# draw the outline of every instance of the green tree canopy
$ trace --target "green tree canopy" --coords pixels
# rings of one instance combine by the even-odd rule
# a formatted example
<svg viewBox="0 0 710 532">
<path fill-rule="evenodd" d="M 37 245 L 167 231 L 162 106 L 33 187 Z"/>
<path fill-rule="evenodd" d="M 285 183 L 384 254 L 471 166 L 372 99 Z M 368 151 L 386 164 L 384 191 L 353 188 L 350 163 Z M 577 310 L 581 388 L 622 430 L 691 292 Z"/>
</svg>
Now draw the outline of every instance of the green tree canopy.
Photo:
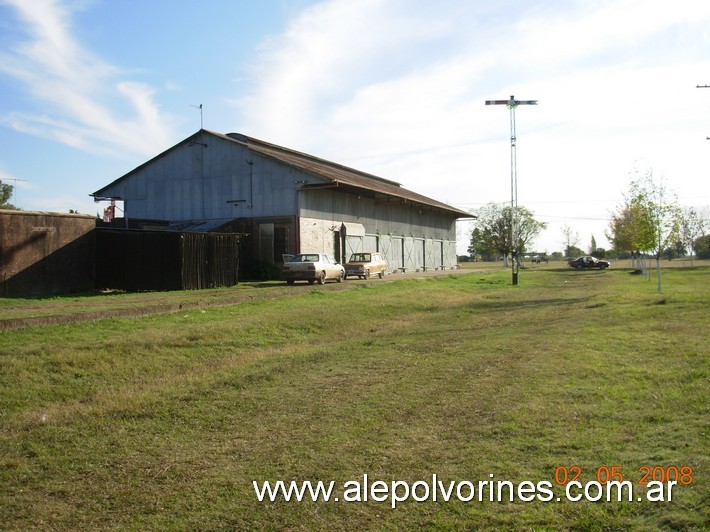
<svg viewBox="0 0 710 532">
<path fill-rule="evenodd" d="M 505 257 L 511 254 L 514 249 L 512 242 L 512 226 L 511 207 L 494 203 L 490 203 L 480 208 L 476 213 L 477 217 L 474 231 L 476 243 L 484 249 L 495 251 Z M 516 223 L 518 236 L 517 251 L 522 254 L 530 243 L 546 228 L 547 224 L 535 220 L 532 212 L 524 207 L 518 206 L 516 210 Z"/>
<path fill-rule="evenodd" d="M 14 210 L 17 208 L 9 202 L 12 196 L 15 188 L 11 185 L 3 183 L 0 179 L 0 209 L 5 209 Z"/>
<path fill-rule="evenodd" d="M 694 207 L 688 207 L 683 210 L 680 225 L 679 237 L 675 248 L 679 252 L 679 256 L 687 250 L 689 250 L 691 257 L 691 265 L 692 263 L 692 255 L 697 252 L 695 245 L 696 240 L 705 233 L 705 223 L 702 217 Z"/>
<path fill-rule="evenodd" d="M 613 216 L 609 226 L 609 238 L 613 243 L 616 250 L 625 250 L 635 253 L 650 253 L 656 258 L 658 277 L 658 292 L 662 291 L 660 260 L 663 252 L 678 240 L 680 233 L 681 211 L 674 197 L 667 192 L 662 181 L 656 182 L 653 177 L 653 173 L 649 170 L 645 175 L 632 179 L 629 189 L 629 195 Z"/>
<path fill-rule="evenodd" d="M 696 239 L 693 244 L 698 259 L 710 259 L 710 235 L 706 235 Z"/>
</svg>

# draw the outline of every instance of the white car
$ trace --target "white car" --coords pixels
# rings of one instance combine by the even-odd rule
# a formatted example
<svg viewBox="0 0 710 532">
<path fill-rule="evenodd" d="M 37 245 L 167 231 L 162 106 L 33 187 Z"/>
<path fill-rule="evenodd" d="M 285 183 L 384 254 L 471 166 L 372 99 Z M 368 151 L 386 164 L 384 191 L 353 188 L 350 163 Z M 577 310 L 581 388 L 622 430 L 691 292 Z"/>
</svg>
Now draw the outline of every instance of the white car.
<svg viewBox="0 0 710 532">
<path fill-rule="evenodd" d="M 282 274 L 287 283 L 291 285 L 297 280 L 306 280 L 310 285 L 317 281 L 321 286 L 328 279 L 335 280 L 340 283 L 345 279 L 345 272 L 344 267 L 335 260 L 332 256 L 322 253 L 305 253 L 296 255 L 290 260 L 284 264 Z"/>
</svg>

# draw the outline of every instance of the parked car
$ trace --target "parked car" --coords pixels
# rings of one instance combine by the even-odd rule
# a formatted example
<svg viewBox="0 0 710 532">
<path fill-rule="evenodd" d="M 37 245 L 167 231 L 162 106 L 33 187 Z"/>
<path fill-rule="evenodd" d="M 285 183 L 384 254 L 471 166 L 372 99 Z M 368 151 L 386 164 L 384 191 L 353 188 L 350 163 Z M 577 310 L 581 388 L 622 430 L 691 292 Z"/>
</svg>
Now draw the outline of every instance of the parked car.
<svg viewBox="0 0 710 532">
<path fill-rule="evenodd" d="M 568 261 L 569 267 L 574 268 L 579 270 L 584 269 L 605 269 L 611 266 L 610 262 L 605 260 L 598 259 L 592 256 L 584 256 Z"/>
<path fill-rule="evenodd" d="M 326 280 L 331 279 L 341 283 L 345 277 L 345 268 L 335 260 L 332 256 L 321 253 L 306 253 L 296 255 L 290 260 L 284 264 L 282 274 L 288 284 L 294 284 L 295 280 L 306 280 L 310 285 L 317 281 L 321 286 Z"/>
<path fill-rule="evenodd" d="M 373 252 L 360 252 L 351 254 L 350 260 L 345 265 L 346 276 L 357 276 L 363 279 L 367 279 L 372 275 L 377 274 L 380 278 L 384 278 L 385 272 L 387 268 L 387 262 L 379 253 Z"/>
</svg>

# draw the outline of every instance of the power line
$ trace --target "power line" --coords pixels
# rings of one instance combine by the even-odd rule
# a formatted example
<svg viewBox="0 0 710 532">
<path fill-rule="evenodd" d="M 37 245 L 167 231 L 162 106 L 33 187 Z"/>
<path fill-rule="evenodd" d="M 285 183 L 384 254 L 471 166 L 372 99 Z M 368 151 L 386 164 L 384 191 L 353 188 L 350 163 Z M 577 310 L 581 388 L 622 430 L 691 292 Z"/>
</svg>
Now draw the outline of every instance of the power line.
<svg viewBox="0 0 710 532">
<path fill-rule="evenodd" d="M 599 199 L 595 200 L 592 199 L 588 200 L 555 200 L 551 201 L 547 200 L 535 201 L 526 201 L 524 205 L 533 205 L 556 204 L 563 204 L 567 205 L 574 204 L 604 203 L 609 203 L 609 200 L 605 199 Z M 473 206 L 480 205 L 482 206 L 491 203 L 491 201 L 486 201 L 484 202 L 458 202 L 454 204 L 457 206 Z M 492 203 L 505 203 L 505 201 L 492 201 Z"/>
<path fill-rule="evenodd" d="M 561 220 L 573 220 L 596 221 L 611 221 L 611 217 L 606 217 L 602 218 L 596 217 L 574 216 L 549 215 L 541 214 L 535 214 L 536 217 L 552 219 Z"/>
<path fill-rule="evenodd" d="M 426 147 L 418 149 L 404 151 L 383 153 L 351 157 L 337 157 L 333 160 L 342 160 L 346 162 L 376 159 L 382 159 L 394 157 L 416 155 L 438 151 L 464 148 L 475 145 L 488 143 L 510 137 L 499 135 L 488 137 L 482 137 L 477 139 L 454 144 L 443 144 L 438 146 Z M 565 121 L 535 128 L 525 129 L 521 132 L 526 135 L 536 132 L 572 123 L 572 121 Z"/>
</svg>

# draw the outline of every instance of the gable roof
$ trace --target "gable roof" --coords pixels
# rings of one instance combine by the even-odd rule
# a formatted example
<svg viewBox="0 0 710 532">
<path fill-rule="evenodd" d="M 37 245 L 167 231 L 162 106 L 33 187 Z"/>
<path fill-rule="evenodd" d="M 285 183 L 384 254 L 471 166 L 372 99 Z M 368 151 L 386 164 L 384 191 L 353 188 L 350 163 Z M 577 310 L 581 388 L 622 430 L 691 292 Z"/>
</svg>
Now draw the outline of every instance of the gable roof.
<svg viewBox="0 0 710 532">
<path fill-rule="evenodd" d="M 304 190 L 335 186 L 358 191 L 386 201 L 408 202 L 435 209 L 445 211 L 458 217 L 473 217 L 470 213 L 404 188 L 399 183 L 310 155 L 273 144 L 237 133 L 222 134 L 202 129 L 194 134 L 106 186 L 90 195 L 96 197 L 102 197 L 102 192 L 130 176 L 135 172 L 184 144 L 195 142 L 196 138 L 203 134 L 211 135 L 243 146 L 253 153 L 275 160 L 326 180 L 326 184 L 311 184 L 302 186 Z"/>
</svg>

